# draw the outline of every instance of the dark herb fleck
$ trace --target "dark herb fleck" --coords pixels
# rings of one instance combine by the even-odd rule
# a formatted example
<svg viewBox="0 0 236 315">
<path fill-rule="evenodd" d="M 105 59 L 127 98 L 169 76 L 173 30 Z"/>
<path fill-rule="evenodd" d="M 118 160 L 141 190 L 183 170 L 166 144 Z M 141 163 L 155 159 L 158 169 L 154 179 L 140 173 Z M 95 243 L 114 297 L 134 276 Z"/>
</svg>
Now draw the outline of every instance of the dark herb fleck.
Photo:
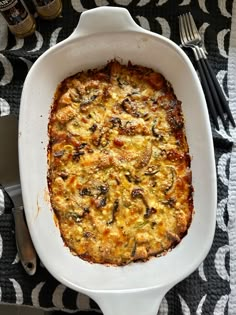
<svg viewBox="0 0 236 315">
<path fill-rule="evenodd" d="M 144 171 L 144 175 L 151 176 L 156 174 L 159 170 L 159 168 L 155 166 L 149 166 L 145 172 Z"/>
<path fill-rule="evenodd" d="M 106 197 L 101 197 L 103 198 L 98 198 L 96 204 L 96 208 L 101 208 L 105 206 L 106 204 Z"/>
<path fill-rule="evenodd" d="M 172 208 L 173 206 L 174 208 L 176 200 L 174 198 L 170 198 L 167 200 L 163 200 L 162 203 L 163 204 L 168 206 Z"/>
<path fill-rule="evenodd" d="M 133 175 L 129 172 L 128 171 L 125 175 L 126 179 L 131 183 L 132 182 L 136 184 L 137 184 L 141 182 L 141 180 L 138 176 L 134 175 Z"/>
<path fill-rule="evenodd" d="M 80 190 L 80 195 L 83 196 L 92 196 L 91 190 L 88 188 L 82 188 L 81 192 Z"/>
<path fill-rule="evenodd" d="M 132 198 L 143 198 L 143 193 L 144 193 L 143 189 L 139 188 L 134 188 L 131 193 Z"/>
<path fill-rule="evenodd" d="M 137 118 L 141 116 L 141 115 L 137 110 L 135 103 L 133 102 L 128 98 L 126 98 L 126 100 L 125 98 L 121 104 L 121 108 L 127 113 Z"/>
<path fill-rule="evenodd" d="M 93 234 L 91 232 L 87 231 L 88 232 L 84 232 L 83 235 L 85 238 L 89 238 L 93 236 Z"/>
<path fill-rule="evenodd" d="M 159 138 L 161 137 L 161 133 L 160 135 L 158 128 L 157 127 L 157 122 L 156 118 L 153 122 L 152 127 L 152 133 L 154 137 Z"/>
<path fill-rule="evenodd" d="M 94 95 L 90 97 L 90 98 L 83 101 L 81 103 L 82 107 L 84 105 L 88 105 L 95 100 L 98 96 L 99 95 Z"/>
<path fill-rule="evenodd" d="M 114 202 L 112 210 L 112 217 L 110 221 L 107 223 L 109 224 L 113 223 L 115 220 L 115 215 L 119 207 L 119 201 L 117 198 Z"/>
<path fill-rule="evenodd" d="M 64 155 L 65 151 L 66 150 L 59 150 L 61 151 L 57 151 L 53 153 L 53 156 L 56 157 L 62 157 Z"/>
<path fill-rule="evenodd" d="M 68 219 L 72 220 L 76 222 L 80 222 L 81 221 L 81 217 L 78 213 L 74 212 L 69 212 L 67 215 Z"/>
<path fill-rule="evenodd" d="M 80 150 L 84 148 L 87 144 L 88 143 L 81 143 L 78 148 Z"/>
<path fill-rule="evenodd" d="M 60 176 L 63 180 L 66 180 L 68 178 L 68 174 L 66 172 L 62 172 L 61 171 Z"/>
<path fill-rule="evenodd" d="M 73 153 L 72 157 L 73 161 L 78 161 L 80 158 L 80 156 L 85 154 L 85 152 L 83 151 L 77 151 Z"/>
<path fill-rule="evenodd" d="M 137 244 L 138 243 L 134 242 L 134 245 L 132 249 L 131 256 L 134 257 L 136 252 Z"/>
<path fill-rule="evenodd" d="M 97 128 L 97 124 L 94 123 L 89 129 L 90 131 L 95 132 Z"/>
<path fill-rule="evenodd" d="M 103 195 L 107 193 L 109 189 L 108 186 L 104 185 L 102 185 L 98 187 L 98 191 L 99 190 L 101 195 Z"/>
<path fill-rule="evenodd" d="M 152 207 L 151 208 L 147 207 L 146 209 L 146 213 L 144 214 L 144 218 L 148 218 L 149 217 L 153 214 L 156 213 L 156 209 Z"/>
<path fill-rule="evenodd" d="M 171 177 L 169 186 L 164 190 L 164 192 L 165 194 L 169 192 L 172 188 L 174 184 L 175 180 L 176 174 L 175 170 L 171 167 L 170 168 L 170 173 L 171 171 L 170 175 Z"/>
<path fill-rule="evenodd" d="M 121 119 L 118 117 L 113 117 L 110 119 L 110 123 L 111 122 L 113 126 L 111 127 L 116 127 L 117 126 L 121 127 L 122 123 L 121 124 Z"/>
</svg>

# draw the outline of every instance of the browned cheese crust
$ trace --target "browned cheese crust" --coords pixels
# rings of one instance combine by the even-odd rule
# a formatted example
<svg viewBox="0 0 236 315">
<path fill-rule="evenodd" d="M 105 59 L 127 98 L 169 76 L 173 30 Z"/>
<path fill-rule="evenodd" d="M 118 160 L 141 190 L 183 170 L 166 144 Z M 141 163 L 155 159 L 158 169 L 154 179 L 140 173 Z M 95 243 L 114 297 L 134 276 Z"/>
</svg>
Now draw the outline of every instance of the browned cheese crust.
<svg viewBox="0 0 236 315">
<path fill-rule="evenodd" d="M 116 61 L 111 61 L 103 68 L 78 73 L 66 79 L 58 86 L 51 112 L 48 130 L 50 142 L 48 148 L 48 182 L 52 206 L 58 221 L 62 238 L 73 254 L 85 260 L 96 263 L 116 265 L 124 265 L 137 260 L 146 260 L 151 257 L 163 254 L 180 242 L 190 226 L 193 209 L 193 192 L 190 165 L 189 149 L 186 139 L 181 104 L 177 99 L 171 86 L 162 75 L 148 68 L 130 64 L 122 65 Z"/>
</svg>

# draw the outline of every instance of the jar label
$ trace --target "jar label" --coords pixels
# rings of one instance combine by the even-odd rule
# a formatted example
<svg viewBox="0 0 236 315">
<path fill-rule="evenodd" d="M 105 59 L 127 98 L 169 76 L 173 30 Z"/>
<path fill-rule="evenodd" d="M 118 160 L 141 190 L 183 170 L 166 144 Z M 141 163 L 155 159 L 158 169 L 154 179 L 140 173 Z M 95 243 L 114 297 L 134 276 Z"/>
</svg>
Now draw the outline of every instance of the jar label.
<svg viewBox="0 0 236 315">
<path fill-rule="evenodd" d="M 34 20 L 30 14 L 25 6 L 23 0 L 19 1 L 20 0 L 0 0 L 0 11 L 6 21 L 11 32 L 16 35 L 22 37 L 27 36 L 27 35 L 32 33 L 35 29 L 35 24 Z"/>
<path fill-rule="evenodd" d="M 18 3 L 18 0 L 0 0 L 0 10 L 1 12 L 9 9 Z"/>
<path fill-rule="evenodd" d="M 33 0 L 37 8 L 37 13 L 38 11 L 39 15 L 44 17 L 57 16 L 59 13 L 62 7 L 61 0 Z"/>
<path fill-rule="evenodd" d="M 26 19 L 29 14 L 24 6 L 21 2 L 17 1 L 14 2 L 3 10 L 1 12 L 3 16 L 7 22 L 9 26 L 13 25 L 17 25 L 19 24 Z"/>
<path fill-rule="evenodd" d="M 16 25 L 9 25 L 9 29 L 16 35 L 21 35 L 29 32 L 33 29 L 34 25 L 34 21 L 31 16 L 27 13 L 27 15 L 25 19 Z"/>
</svg>

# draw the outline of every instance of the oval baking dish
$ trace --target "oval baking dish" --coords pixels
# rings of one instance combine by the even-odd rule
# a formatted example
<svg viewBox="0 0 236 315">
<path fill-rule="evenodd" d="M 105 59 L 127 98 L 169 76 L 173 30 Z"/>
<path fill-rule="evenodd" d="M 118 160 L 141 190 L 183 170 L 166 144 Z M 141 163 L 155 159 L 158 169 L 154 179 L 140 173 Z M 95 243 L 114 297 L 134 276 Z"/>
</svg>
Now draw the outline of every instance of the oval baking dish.
<svg viewBox="0 0 236 315">
<path fill-rule="evenodd" d="M 47 269 L 58 280 L 73 289 L 87 294 L 97 302 L 105 314 L 121 315 L 155 315 L 162 298 L 168 290 L 195 270 L 206 256 L 212 243 L 215 227 L 216 203 L 216 178 L 213 146 L 210 125 L 206 105 L 201 87 L 193 66 L 185 54 L 176 44 L 160 35 L 144 30 L 135 23 L 126 9 L 110 7 L 101 7 L 82 13 L 78 26 L 70 37 L 51 48 L 36 61 L 29 72 L 24 84 L 21 103 L 19 126 L 19 155 L 21 180 L 26 218 L 35 247 L 40 258 Z M 182 101 L 182 108 L 185 119 L 186 133 L 192 159 L 192 169 L 195 213 L 188 233 L 174 249 L 164 256 L 151 259 L 145 263 L 138 262 L 122 267 L 106 266 L 98 264 L 92 264 L 72 255 L 69 249 L 64 245 L 59 229 L 55 224 L 49 198 L 47 182 L 47 172 L 48 120 L 55 90 L 58 84 L 67 77 L 80 71 L 103 66 L 111 59 L 116 59 L 125 64 L 129 61 L 133 63 L 151 68 L 163 74 L 173 87 L 177 98 Z"/>
</svg>

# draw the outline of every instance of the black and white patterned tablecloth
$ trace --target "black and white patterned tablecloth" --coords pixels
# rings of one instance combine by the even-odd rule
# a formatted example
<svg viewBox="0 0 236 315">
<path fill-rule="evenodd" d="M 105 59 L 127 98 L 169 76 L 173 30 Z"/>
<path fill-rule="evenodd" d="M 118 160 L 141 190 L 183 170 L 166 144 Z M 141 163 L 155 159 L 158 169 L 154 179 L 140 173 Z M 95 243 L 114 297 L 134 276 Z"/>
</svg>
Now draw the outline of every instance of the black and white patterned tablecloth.
<svg viewBox="0 0 236 315">
<path fill-rule="evenodd" d="M 46 50 L 71 34 L 79 19 L 81 12 L 102 5 L 118 6 L 127 8 L 136 22 L 144 28 L 161 34 L 179 43 L 178 28 L 178 15 L 190 10 L 203 37 L 209 60 L 214 69 L 218 79 L 223 88 L 233 114 L 236 120 L 236 1 L 230 0 L 99 0 L 64 0 L 62 15 L 54 21 L 44 21 L 37 18 L 37 30 L 32 37 L 25 39 L 16 39 L 9 31 L 0 15 L 0 116 L 12 113 L 18 117 L 21 92 L 25 77 L 33 62 Z M 218 183 L 218 197 L 217 220 L 214 242 L 208 256 L 195 272 L 168 292 L 161 304 L 159 314 L 166 315 L 212 314 L 217 315 L 227 314 L 236 315 L 236 165 L 236 130 L 229 126 L 227 133 L 219 121 L 221 131 L 212 130 L 214 141 Z M 101 313 L 96 304 L 85 296 L 72 290 L 57 282 L 41 264 L 38 268 L 36 274 L 32 277 L 26 275 L 18 259 L 14 238 L 14 228 L 12 216 L 9 209 L 10 202 L 0 188 L 0 303 L 7 303 L 29 305 L 38 308 L 61 310 L 71 313 L 80 310 L 81 314 L 97 314 Z M 191 58 L 191 53 L 187 52 Z"/>
</svg>

